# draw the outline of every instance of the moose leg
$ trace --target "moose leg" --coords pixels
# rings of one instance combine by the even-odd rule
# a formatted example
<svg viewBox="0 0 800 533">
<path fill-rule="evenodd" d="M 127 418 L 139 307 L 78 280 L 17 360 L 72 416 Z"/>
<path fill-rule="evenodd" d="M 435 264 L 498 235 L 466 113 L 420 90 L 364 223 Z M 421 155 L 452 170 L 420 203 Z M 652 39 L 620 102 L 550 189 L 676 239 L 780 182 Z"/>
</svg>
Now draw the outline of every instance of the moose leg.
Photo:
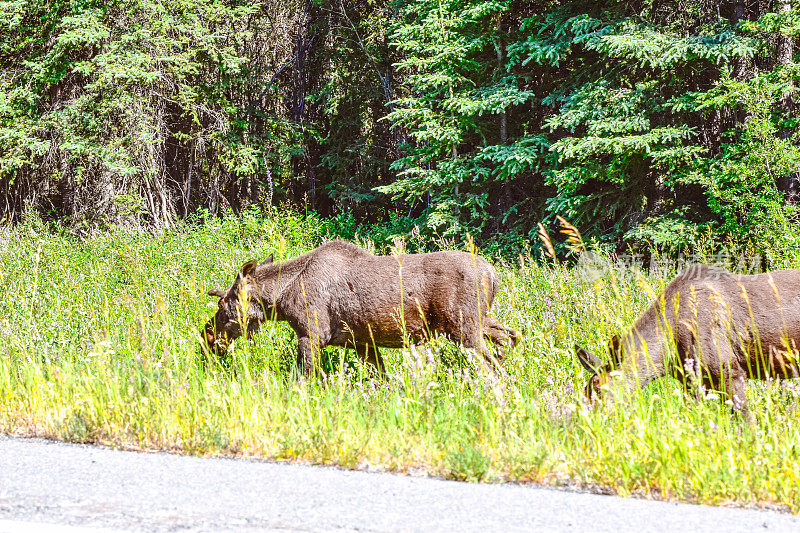
<svg viewBox="0 0 800 533">
<path fill-rule="evenodd" d="M 492 317 L 487 315 L 484 319 L 484 323 L 485 337 L 493 342 L 496 347 L 493 352 L 497 358 L 498 362 L 502 362 L 505 356 L 510 353 L 522 338 L 521 333 L 500 323 Z"/>
<path fill-rule="evenodd" d="M 503 357 L 499 354 L 493 354 L 487 345 L 484 338 L 486 334 L 486 325 L 471 319 L 463 319 L 456 323 L 451 322 L 448 326 L 446 332 L 453 340 L 460 341 L 463 347 L 476 351 L 482 358 L 485 362 L 489 363 L 490 369 L 495 363 L 499 367 Z"/>
<path fill-rule="evenodd" d="M 499 323 L 488 317 L 485 317 L 485 337 L 490 340 L 496 345 L 500 347 L 505 347 L 513 342 L 511 336 L 508 335 Z"/>
<path fill-rule="evenodd" d="M 364 343 L 363 346 L 359 346 L 357 351 L 360 357 L 362 357 L 364 361 L 375 367 L 379 374 L 385 374 L 385 368 L 383 359 L 377 347 L 370 343 Z"/>
<path fill-rule="evenodd" d="M 726 390 L 730 397 L 733 410 L 741 413 L 750 425 L 755 424 L 755 419 L 748 407 L 748 403 L 745 392 L 745 376 L 743 372 L 731 372 L 727 377 Z"/>
<path fill-rule="evenodd" d="M 314 367 L 314 363 L 317 359 L 320 347 L 317 343 L 313 342 L 311 338 L 307 335 L 302 335 L 298 334 L 298 345 L 297 366 L 301 373 L 306 376 L 310 375 Z"/>
<path fill-rule="evenodd" d="M 747 400 L 745 392 L 745 381 L 748 373 L 735 362 L 741 360 L 745 355 L 742 351 L 741 347 L 731 340 L 730 335 L 726 328 L 721 327 L 713 332 L 712 343 L 703 355 L 703 368 L 711 370 L 710 383 L 715 389 L 723 391 L 727 396 L 734 411 L 739 412 L 752 424 L 754 420 L 748 410 Z"/>
<path fill-rule="evenodd" d="M 291 326 L 297 335 L 298 339 L 297 367 L 303 374 L 307 376 L 311 374 L 317 361 L 318 361 L 320 349 L 328 344 L 331 339 L 331 332 L 330 323 L 326 315 L 315 313 L 303 317 L 299 320 L 291 318 L 288 320 Z"/>
</svg>

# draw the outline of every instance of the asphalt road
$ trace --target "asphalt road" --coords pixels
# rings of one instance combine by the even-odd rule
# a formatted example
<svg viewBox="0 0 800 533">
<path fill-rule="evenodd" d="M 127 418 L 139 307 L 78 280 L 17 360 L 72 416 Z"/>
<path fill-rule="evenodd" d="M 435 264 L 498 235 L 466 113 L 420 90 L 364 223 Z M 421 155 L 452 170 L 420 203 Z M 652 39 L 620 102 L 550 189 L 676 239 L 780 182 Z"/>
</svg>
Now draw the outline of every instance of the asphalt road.
<svg viewBox="0 0 800 533">
<path fill-rule="evenodd" d="M 468 484 L 421 477 L 351 471 L 333 468 L 232 459 L 200 458 L 160 453 L 140 453 L 33 439 L 21 439 L 0 435 L 0 533 L 47 530 L 64 533 L 100 529 L 119 531 L 246 531 L 250 530 L 373 531 L 588 531 L 595 532 L 654 531 L 800 531 L 800 518 L 774 512 L 709 507 L 631 499 L 509 484 Z"/>
</svg>

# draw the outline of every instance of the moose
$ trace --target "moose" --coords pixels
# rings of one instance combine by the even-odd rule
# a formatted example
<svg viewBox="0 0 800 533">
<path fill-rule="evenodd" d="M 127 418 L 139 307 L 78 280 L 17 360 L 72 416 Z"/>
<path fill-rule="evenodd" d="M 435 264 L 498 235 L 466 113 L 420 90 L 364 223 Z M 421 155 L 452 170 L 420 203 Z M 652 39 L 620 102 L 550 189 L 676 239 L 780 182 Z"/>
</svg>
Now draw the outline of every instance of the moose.
<svg viewBox="0 0 800 533">
<path fill-rule="evenodd" d="M 720 268 L 704 265 L 693 265 L 683 270 L 664 289 L 623 337 L 614 336 L 609 343 L 607 358 L 602 359 L 576 345 L 576 354 L 583 367 L 591 373 L 586 388 L 587 395 L 591 397 L 630 391 L 666 375 L 671 375 L 681 380 L 686 388 L 690 383 L 723 393 L 734 408 L 749 416 L 744 388 L 746 379 L 795 378 L 799 376 L 797 353 L 800 336 L 800 270 L 784 270 L 749 276 L 736 275 Z"/>
<path fill-rule="evenodd" d="M 377 256 L 353 244 L 339 240 L 332 240 L 301 256 L 281 263 L 275 263 L 272 256 L 260 264 L 253 260 L 244 263 L 229 290 L 209 290 L 208 295 L 219 297 L 217 313 L 204 327 L 205 342 L 209 351 L 218 355 L 224 354 L 230 342 L 245 333 L 251 338 L 263 321 L 269 319 L 288 322 L 298 337 L 297 365 L 303 374 L 312 372 L 319 350 L 328 345 L 349 347 L 383 373 L 384 365 L 379 348 L 403 347 L 406 337 L 412 342 L 424 342 L 434 331 L 443 334 L 467 348 L 474 349 L 489 362 L 503 358 L 487 347 L 485 338 L 502 347 L 514 347 L 521 338 L 520 332 L 501 324 L 489 315 L 499 284 L 497 273 L 487 261 L 476 255 L 458 251 L 443 251 L 431 253 Z"/>
</svg>

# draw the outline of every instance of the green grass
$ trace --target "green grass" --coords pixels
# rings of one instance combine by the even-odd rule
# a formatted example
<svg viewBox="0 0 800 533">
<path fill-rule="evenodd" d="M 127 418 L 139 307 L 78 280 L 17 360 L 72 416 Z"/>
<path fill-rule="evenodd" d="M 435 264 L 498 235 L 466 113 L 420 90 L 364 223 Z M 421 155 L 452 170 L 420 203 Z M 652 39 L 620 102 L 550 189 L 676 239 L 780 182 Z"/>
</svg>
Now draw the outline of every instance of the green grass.
<svg viewBox="0 0 800 533">
<path fill-rule="evenodd" d="M 376 380 L 348 351 L 328 348 L 321 363 L 328 376 L 299 382 L 290 376 L 297 342 L 287 324 L 267 323 L 252 343 L 237 341 L 227 361 L 205 360 L 199 351 L 199 328 L 213 312 L 214 301 L 205 294 L 209 288 L 227 287 L 241 264 L 251 258 L 290 258 L 316 247 L 326 229 L 318 219 L 284 216 L 211 219 L 158 235 L 117 230 L 81 241 L 34 221 L 15 229 L 0 230 L 0 339 L 0 431 L 144 449 L 164 449 L 196 454 L 227 454 L 429 473 L 469 481 L 513 480 L 598 487 L 618 493 L 719 504 L 770 505 L 796 512 L 800 508 L 798 406 L 799 387 L 793 382 L 749 383 L 748 394 L 757 422 L 749 427 L 716 401 L 687 401 L 674 381 L 665 378 L 625 403 L 599 409 L 586 404 L 582 392 L 586 377 L 571 353 L 575 341 L 599 351 L 611 334 L 626 329 L 664 282 L 634 275 L 585 280 L 569 267 L 498 263 L 502 284 L 493 312 L 502 321 L 523 331 L 526 340 L 506 359 L 504 377 L 483 376 L 468 354 L 442 340 L 404 350 L 385 350 L 388 376 Z"/>
</svg>

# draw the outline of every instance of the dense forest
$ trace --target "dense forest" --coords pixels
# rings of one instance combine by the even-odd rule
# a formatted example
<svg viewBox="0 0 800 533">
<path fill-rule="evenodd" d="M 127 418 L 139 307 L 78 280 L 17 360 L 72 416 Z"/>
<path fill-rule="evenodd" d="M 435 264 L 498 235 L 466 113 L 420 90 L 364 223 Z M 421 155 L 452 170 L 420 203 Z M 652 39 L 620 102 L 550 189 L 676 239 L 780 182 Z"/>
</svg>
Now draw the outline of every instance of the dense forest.
<svg viewBox="0 0 800 533">
<path fill-rule="evenodd" d="M 106 224 L 168 226 L 195 213 L 287 206 L 370 222 L 402 218 L 414 221 L 427 234 L 459 238 L 468 233 L 516 246 L 536 236 L 537 224 L 563 215 L 591 238 L 613 248 L 675 251 L 701 243 L 733 243 L 755 253 L 794 245 L 800 199 L 800 155 L 795 94 L 799 66 L 794 60 L 800 17 L 791 0 L 597 0 L 261 0 L 0 0 L 0 218 L 17 221 L 29 210 L 77 229 Z"/>
</svg>

